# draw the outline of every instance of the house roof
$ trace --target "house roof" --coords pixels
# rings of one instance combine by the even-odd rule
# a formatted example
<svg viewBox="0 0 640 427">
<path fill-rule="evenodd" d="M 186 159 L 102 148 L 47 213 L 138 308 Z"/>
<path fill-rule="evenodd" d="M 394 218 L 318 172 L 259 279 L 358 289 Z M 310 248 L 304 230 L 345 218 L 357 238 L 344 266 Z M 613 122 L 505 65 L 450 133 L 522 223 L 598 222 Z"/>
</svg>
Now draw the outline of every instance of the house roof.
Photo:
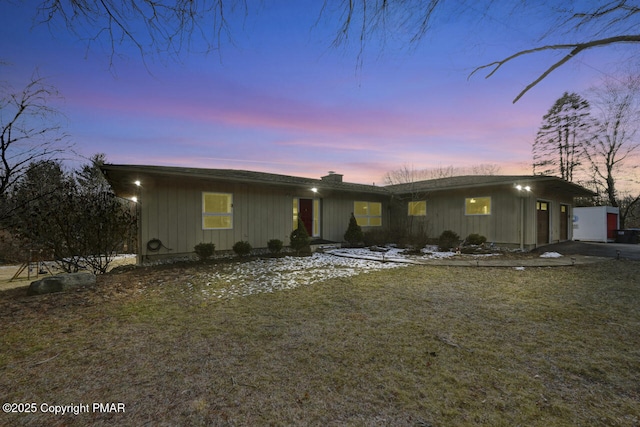
<svg viewBox="0 0 640 427">
<path fill-rule="evenodd" d="M 548 189 L 566 192 L 575 196 L 593 196 L 593 192 L 579 185 L 567 181 L 557 177 L 538 175 L 467 175 L 465 176 L 459 176 L 427 180 L 410 183 L 392 185 L 385 187 L 391 192 L 397 194 L 408 194 L 418 192 L 430 192 L 454 190 L 458 189 L 477 188 L 493 186 L 507 186 L 512 187 L 516 185 L 530 186 L 535 188 L 536 184 L 542 184 Z"/>
<path fill-rule="evenodd" d="M 102 169 L 117 194 L 126 193 L 132 189 L 134 181 L 146 176 L 183 177 L 206 179 L 235 182 L 269 184 L 283 186 L 311 188 L 315 186 L 319 191 L 326 190 L 332 190 L 389 195 L 387 188 L 371 185 L 343 182 L 339 179 L 317 179 L 242 170 L 226 169 L 213 169 L 178 167 L 137 165 L 124 165 L 104 164 Z"/>
<path fill-rule="evenodd" d="M 593 196 L 593 192 L 583 187 L 556 177 L 537 175 L 473 175 L 442 178 L 381 187 L 370 185 L 342 182 L 340 175 L 333 175 L 339 179 L 316 179 L 252 171 L 228 169 L 213 169 L 178 167 L 138 165 L 122 165 L 106 164 L 101 168 L 117 194 L 126 197 L 128 193 L 134 194 L 134 182 L 147 176 L 182 177 L 234 182 L 265 184 L 303 188 L 316 188 L 320 191 L 325 190 L 331 190 L 386 195 L 396 194 L 403 195 L 419 192 L 425 193 L 461 189 L 503 186 L 528 185 L 534 188 L 539 184 L 548 189 L 564 192 L 574 196 Z"/>
</svg>

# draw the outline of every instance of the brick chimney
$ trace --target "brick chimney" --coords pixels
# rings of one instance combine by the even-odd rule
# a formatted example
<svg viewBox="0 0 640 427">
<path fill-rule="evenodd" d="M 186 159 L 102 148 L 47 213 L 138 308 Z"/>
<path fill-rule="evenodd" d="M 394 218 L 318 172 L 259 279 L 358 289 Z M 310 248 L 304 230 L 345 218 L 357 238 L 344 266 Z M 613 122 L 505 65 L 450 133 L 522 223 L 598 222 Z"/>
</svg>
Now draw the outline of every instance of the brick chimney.
<svg viewBox="0 0 640 427">
<path fill-rule="evenodd" d="M 329 171 L 327 176 L 323 176 L 320 178 L 324 181 L 333 182 L 342 182 L 343 180 L 343 175 L 341 174 L 337 174 L 333 171 Z"/>
</svg>

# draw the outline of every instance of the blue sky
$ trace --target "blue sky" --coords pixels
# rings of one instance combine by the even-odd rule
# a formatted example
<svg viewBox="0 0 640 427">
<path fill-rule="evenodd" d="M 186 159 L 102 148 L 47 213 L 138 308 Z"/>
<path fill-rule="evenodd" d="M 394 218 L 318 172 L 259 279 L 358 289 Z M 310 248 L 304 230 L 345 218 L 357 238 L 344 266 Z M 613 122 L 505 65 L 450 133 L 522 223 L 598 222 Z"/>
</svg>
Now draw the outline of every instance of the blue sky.
<svg viewBox="0 0 640 427">
<path fill-rule="evenodd" d="M 90 45 L 67 32 L 60 24 L 53 28 L 33 24 L 37 2 L 0 3 L 0 59 L 11 64 L 0 67 L 1 79 L 20 89 L 36 68 L 65 97 L 55 104 L 65 114 L 64 127 L 79 154 L 87 157 L 102 151 L 111 163 L 142 164 L 244 169 L 318 178 L 331 170 L 344 174 L 346 181 L 381 184 L 384 173 L 407 165 L 414 168 L 465 167 L 485 163 L 499 165 L 502 173 L 531 173 L 531 144 L 545 112 L 564 91 L 582 92 L 600 80 L 609 61 L 615 60 L 616 51 L 593 51 L 560 69 L 514 105 L 511 100 L 554 59 L 553 53 L 531 56 L 509 64 L 488 80 L 481 74 L 468 78 L 473 68 L 539 43 L 536 38 L 549 22 L 543 16 L 531 15 L 518 20 L 496 10 L 480 21 L 471 14 L 462 20 L 452 11 L 443 11 L 430 34 L 418 44 L 409 45 L 404 34 L 393 34 L 385 41 L 370 39 L 358 66 L 358 43 L 331 47 L 338 23 L 329 15 L 320 16 L 319 1 L 249 3 L 249 12 L 229 15 L 233 43 L 223 39 L 220 52 L 183 54 L 177 59 L 140 56 L 131 46 L 122 46 L 111 62 L 109 51 L 98 43 Z"/>
</svg>

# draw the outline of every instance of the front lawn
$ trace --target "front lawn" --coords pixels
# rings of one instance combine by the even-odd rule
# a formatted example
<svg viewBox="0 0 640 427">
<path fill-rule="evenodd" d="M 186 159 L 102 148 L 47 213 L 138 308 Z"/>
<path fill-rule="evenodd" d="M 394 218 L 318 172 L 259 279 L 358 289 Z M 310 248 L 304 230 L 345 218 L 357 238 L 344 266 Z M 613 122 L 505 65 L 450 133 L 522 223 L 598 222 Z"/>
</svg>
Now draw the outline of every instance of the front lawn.
<svg viewBox="0 0 640 427">
<path fill-rule="evenodd" d="M 337 271 L 348 266 L 337 266 L 321 280 L 304 280 L 323 266 L 307 267 L 307 274 L 268 267 L 266 273 L 289 285 L 258 292 L 226 292 L 230 289 L 261 288 L 265 276 L 248 278 L 228 270 L 236 267 L 228 264 L 159 266 L 103 276 L 96 287 L 71 293 L 24 297 L 24 289 L 0 292 L 0 401 L 37 404 L 33 413 L 0 413 L 0 425 L 132 425 L 171 425 L 473 426 L 639 426 L 640 413 L 640 262 L 612 261 L 575 267 L 511 269 L 407 266 L 351 275 Z M 41 412 L 65 407 L 81 413 L 60 415 Z M 94 407 L 93 402 L 125 405 Z"/>
</svg>

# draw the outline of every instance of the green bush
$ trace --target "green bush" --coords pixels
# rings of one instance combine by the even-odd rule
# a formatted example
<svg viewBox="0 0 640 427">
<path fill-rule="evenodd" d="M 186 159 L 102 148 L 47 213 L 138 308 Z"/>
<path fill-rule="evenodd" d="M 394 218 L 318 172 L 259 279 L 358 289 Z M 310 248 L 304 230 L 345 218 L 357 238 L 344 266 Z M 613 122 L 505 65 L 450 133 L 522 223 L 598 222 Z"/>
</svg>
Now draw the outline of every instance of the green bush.
<svg viewBox="0 0 640 427">
<path fill-rule="evenodd" d="M 232 248 L 235 253 L 239 256 L 245 256 L 250 254 L 252 249 L 252 247 L 250 243 L 246 241 L 239 241 L 234 244 Z"/>
<path fill-rule="evenodd" d="M 290 237 L 290 245 L 292 249 L 299 253 L 303 252 L 310 253 L 311 251 L 310 245 L 311 239 L 302 220 L 298 218 L 298 225 L 296 229 L 291 232 Z"/>
<path fill-rule="evenodd" d="M 275 254 L 279 253 L 282 249 L 283 247 L 283 243 L 281 240 L 277 239 L 272 239 L 268 241 L 267 246 L 270 252 L 270 253 Z"/>
<path fill-rule="evenodd" d="M 363 243 L 364 239 L 364 235 L 361 228 L 357 223 L 357 221 L 353 213 L 352 213 L 350 218 L 349 223 L 347 230 L 344 235 L 345 241 L 349 243 L 352 247 Z"/>
<path fill-rule="evenodd" d="M 448 251 L 459 246 L 460 238 L 458 234 L 450 230 L 443 231 L 438 240 L 438 246 L 440 251 Z"/>
<path fill-rule="evenodd" d="M 194 250 L 197 255 L 201 260 L 205 260 L 211 257 L 213 254 L 215 250 L 215 244 L 211 243 L 198 243 L 194 248 Z"/>
<path fill-rule="evenodd" d="M 483 244 L 487 241 L 486 237 L 482 235 L 474 233 L 468 235 L 466 239 L 466 244 L 471 245 L 479 246 Z"/>
</svg>

